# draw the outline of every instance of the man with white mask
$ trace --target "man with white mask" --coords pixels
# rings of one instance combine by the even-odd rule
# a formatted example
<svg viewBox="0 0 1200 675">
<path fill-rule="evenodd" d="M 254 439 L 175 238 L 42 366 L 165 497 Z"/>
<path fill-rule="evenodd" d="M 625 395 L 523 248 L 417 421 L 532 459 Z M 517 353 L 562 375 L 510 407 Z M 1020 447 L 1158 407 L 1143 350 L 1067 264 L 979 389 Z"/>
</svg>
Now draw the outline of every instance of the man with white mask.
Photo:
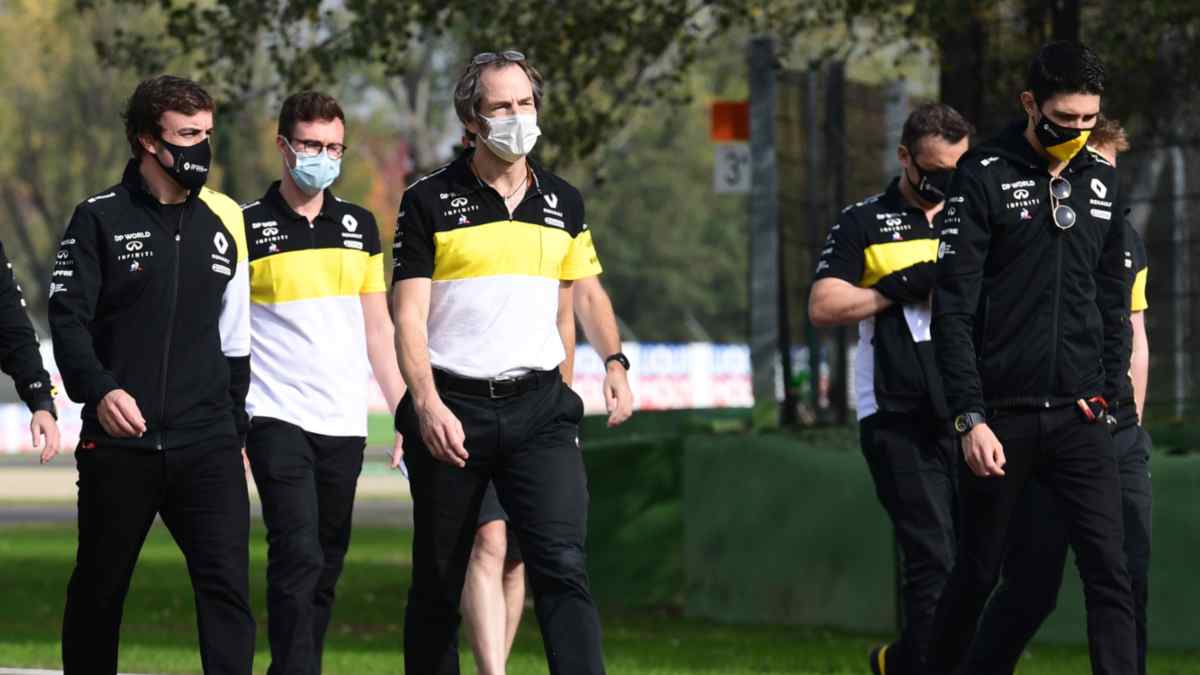
<svg viewBox="0 0 1200 675">
<path fill-rule="evenodd" d="M 243 206 L 250 260 L 251 384 L 246 407 L 251 419 L 246 451 L 262 502 L 268 542 L 267 593 L 271 675 L 319 673 L 324 637 L 330 622 L 336 585 L 349 544 L 353 503 L 367 435 L 368 369 L 372 369 L 392 411 L 405 391 L 395 355 L 393 326 L 388 313 L 382 251 L 376 221 L 368 210 L 335 197 L 329 188 L 336 179 L 346 150 L 344 115 L 337 101 L 327 95 L 309 90 L 288 97 L 280 110 L 276 146 L 281 156 L 282 177 L 259 200 Z M 398 454 L 401 440 L 398 435 L 393 452 Z"/>
<path fill-rule="evenodd" d="M 404 193 L 396 228 L 392 299 L 402 371 L 409 390 L 396 413 L 396 429 L 406 437 L 405 456 L 414 503 L 413 577 L 406 611 L 405 660 L 408 674 L 458 674 L 459 606 L 481 504 L 491 481 L 525 561 L 551 674 L 603 674 L 600 619 L 589 591 L 584 550 L 588 504 L 587 482 L 578 435 L 584 404 L 564 382 L 559 367 L 566 355 L 559 325 L 570 308 L 572 282 L 601 272 L 585 219 L 582 196 L 572 185 L 525 158 L 537 140 L 542 78 L 519 51 L 477 54 L 466 67 L 455 88 L 456 111 L 475 147 L 447 166 L 419 180 Z M 626 388 L 627 359 L 619 352 L 606 356 L 608 385 Z M 499 663 L 480 672 L 503 672 L 502 658 Z"/>
</svg>

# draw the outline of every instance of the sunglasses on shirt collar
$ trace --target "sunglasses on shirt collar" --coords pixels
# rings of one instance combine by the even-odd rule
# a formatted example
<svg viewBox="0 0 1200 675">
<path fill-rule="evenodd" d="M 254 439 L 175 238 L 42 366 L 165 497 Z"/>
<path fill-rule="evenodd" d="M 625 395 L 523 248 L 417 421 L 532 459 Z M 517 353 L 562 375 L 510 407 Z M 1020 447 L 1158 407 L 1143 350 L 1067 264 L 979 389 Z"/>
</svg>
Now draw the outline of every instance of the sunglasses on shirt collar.
<svg viewBox="0 0 1200 675">
<path fill-rule="evenodd" d="M 1076 223 L 1077 215 L 1072 207 L 1061 202 L 1071 197 L 1071 183 L 1060 176 L 1052 177 L 1049 184 L 1053 221 L 1058 228 L 1064 231 L 1071 229 Z"/>
</svg>

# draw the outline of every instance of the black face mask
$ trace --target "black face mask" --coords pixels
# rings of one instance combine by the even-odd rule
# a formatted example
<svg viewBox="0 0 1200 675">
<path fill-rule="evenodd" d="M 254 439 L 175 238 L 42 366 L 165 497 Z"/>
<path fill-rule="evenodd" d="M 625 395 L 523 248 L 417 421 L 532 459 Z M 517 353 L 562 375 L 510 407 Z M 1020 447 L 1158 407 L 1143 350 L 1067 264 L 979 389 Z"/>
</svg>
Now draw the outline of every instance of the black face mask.
<svg viewBox="0 0 1200 675">
<path fill-rule="evenodd" d="M 191 146 L 177 146 L 159 138 L 159 142 L 172 156 L 175 163 L 171 166 L 166 166 L 158 155 L 155 155 L 163 169 L 177 182 L 188 191 L 196 191 L 204 185 L 208 177 L 211 161 L 211 148 L 209 139 L 205 139 L 199 143 Z"/>
<path fill-rule="evenodd" d="M 906 179 L 922 200 L 930 204 L 938 204 L 944 201 L 950 180 L 953 173 L 953 169 L 926 170 L 922 168 L 910 154 L 910 161 L 918 176 L 918 182 L 913 182 L 907 171 L 904 172 Z"/>
</svg>

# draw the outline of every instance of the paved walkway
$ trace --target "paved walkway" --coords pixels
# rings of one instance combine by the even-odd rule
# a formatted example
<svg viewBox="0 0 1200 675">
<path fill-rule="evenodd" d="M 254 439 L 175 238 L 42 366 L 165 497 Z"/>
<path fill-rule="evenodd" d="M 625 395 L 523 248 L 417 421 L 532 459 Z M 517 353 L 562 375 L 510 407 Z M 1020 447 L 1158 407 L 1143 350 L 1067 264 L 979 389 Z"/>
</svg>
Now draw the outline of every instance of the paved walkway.
<svg viewBox="0 0 1200 675">
<path fill-rule="evenodd" d="M 0 525 L 27 523 L 71 523 L 76 519 L 76 473 L 73 457 L 67 452 L 48 465 L 39 465 L 35 456 L 6 457 L 0 464 Z M 377 524 L 394 524 L 410 528 L 412 511 L 408 483 L 398 472 L 392 471 L 382 461 L 368 460 L 358 484 L 355 514 L 356 521 Z M 253 479 L 249 483 L 252 508 L 255 518 L 260 517 L 261 512 Z"/>
</svg>

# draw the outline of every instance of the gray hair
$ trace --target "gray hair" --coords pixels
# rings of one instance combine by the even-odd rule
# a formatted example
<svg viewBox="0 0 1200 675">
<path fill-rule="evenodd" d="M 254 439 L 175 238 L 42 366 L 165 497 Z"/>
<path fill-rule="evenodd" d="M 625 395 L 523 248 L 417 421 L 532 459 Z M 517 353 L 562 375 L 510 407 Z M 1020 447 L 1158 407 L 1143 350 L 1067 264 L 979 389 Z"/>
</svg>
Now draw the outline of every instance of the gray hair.
<svg viewBox="0 0 1200 675">
<path fill-rule="evenodd" d="M 537 110 L 541 110 L 544 83 L 541 74 L 526 60 L 514 61 L 506 59 L 500 59 L 482 64 L 469 63 L 460 76 L 454 89 L 454 103 L 456 112 L 463 125 L 466 137 L 471 141 L 475 141 L 475 134 L 466 128 L 471 122 L 481 127 L 483 123 L 479 115 L 479 108 L 482 97 L 481 81 L 483 72 L 488 69 L 498 69 L 513 66 L 521 68 L 531 82 L 535 106 Z"/>
</svg>

